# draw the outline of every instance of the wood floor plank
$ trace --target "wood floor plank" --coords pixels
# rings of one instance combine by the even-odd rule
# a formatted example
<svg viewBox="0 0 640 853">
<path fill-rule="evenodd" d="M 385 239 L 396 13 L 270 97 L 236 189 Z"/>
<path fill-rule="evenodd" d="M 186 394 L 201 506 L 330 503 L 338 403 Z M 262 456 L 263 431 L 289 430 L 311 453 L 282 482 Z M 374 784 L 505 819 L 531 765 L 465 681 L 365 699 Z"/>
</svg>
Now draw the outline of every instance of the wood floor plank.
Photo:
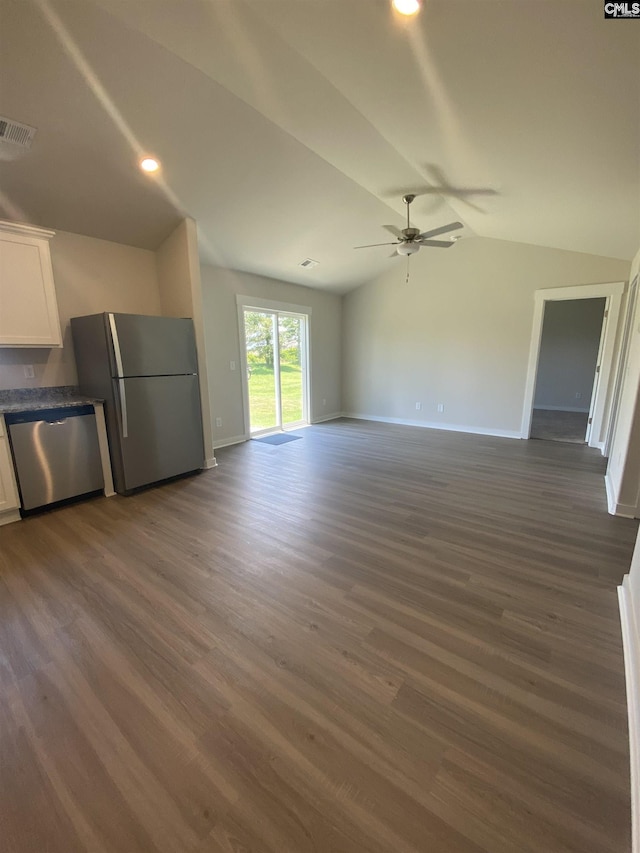
<svg viewBox="0 0 640 853">
<path fill-rule="evenodd" d="M 630 850 L 629 765 L 624 676 L 616 587 L 629 566 L 638 522 L 608 516 L 603 481 L 605 461 L 585 445 L 519 441 L 343 420 L 304 429 L 301 440 L 276 447 L 253 442 L 218 451 L 218 468 L 127 497 L 99 498 L 48 512 L 0 529 L 0 831 L 3 853 L 350 853 L 619 853 Z"/>
</svg>

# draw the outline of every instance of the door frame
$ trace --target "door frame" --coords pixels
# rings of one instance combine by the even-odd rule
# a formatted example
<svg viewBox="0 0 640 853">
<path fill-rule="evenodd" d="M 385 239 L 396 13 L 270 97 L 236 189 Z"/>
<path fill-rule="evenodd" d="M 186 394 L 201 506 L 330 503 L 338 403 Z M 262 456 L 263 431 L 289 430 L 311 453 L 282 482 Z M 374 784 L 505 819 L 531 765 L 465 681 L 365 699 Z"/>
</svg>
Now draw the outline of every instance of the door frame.
<svg viewBox="0 0 640 853">
<path fill-rule="evenodd" d="M 588 444 L 594 431 L 593 428 L 594 424 L 593 420 L 595 412 L 596 404 L 598 400 L 597 393 L 600 384 L 601 372 L 600 367 L 602 363 L 602 358 L 608 320 L 609 303 L 607 299 L 605 302 L 598 343 L 598 349 L 596 361 L 596 369 L 593 380 L 589 403 L 588 419 L 585 437 L 585 442 Z"/>
<path fill-rule="evenodd" d="M 614 358 L 617 333 L 625 282 L 611 282 L 599 284 L 574 286 L 536 290 L 534 296 L 534 310 L 520 438 L 529 440 L 530 434 L 545 307 L 547 302 L 554 301 L 594 298 L 605 298 L 606 325 L 601 338 L 601 359 L 599 363 L 599 379 L 592 405 L 593 414 L 588 446 L 599 448 L 603 454 L 605 441 L 601 437 L 605 431 L 606 416 L 610 418 L 612 411 L 607 412 L 608 394 L 611 382 L 614 377 Z"/>
<path fill-rule="evenodd" d="M 249 439 L 259 434 L 251 433 L 250 418 L 249 390 L 247 372 L 248 367 L 244 318 L 245 309 L 261 312 L 275 312 L 283 314 L 293 314 L 305 317 L 306 368 L 303 372 L 306 380 L 303 385 L 303 410 L 307 416 L 306 423 L 296 425 L 301 426 L 311 423 L 311 411 L 310 407 L 311 391 L 311 340 L 310 327 L 312 311 L 311 307 L 245 295 L 237 294 L 236 298 L 240 347 L 241 380 L 243 404 L 243 414 L 245 438 Z M 282 426 L 260 431 L 261 435 L 282 430 Z M 279 385 L 279 371 L 275 382 Z"/>
</svg>

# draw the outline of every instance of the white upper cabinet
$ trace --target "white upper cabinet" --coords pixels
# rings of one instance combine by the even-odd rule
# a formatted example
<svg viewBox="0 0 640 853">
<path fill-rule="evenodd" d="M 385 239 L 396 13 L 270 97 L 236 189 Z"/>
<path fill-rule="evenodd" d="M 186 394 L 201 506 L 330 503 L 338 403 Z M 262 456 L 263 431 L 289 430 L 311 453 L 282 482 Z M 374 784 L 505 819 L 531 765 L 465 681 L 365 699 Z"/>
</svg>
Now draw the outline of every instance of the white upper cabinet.
<svg viewBox="0 0 640 853">
<path fill-rule="evenodd" d="M 49 247 L 49 241 L 55 232 L 22 224 L 0 221 L 0 347 L 61 347 L 62 342 Z"/>
</svg>

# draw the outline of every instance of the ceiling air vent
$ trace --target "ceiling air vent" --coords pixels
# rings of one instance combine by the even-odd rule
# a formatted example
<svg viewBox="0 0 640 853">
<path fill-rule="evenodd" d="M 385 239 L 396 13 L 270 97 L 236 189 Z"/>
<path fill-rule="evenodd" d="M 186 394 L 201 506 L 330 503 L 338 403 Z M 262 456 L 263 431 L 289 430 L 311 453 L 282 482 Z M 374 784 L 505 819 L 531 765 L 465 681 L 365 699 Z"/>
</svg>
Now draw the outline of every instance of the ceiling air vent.
<svg viewBox="0 0 640 853">
<path fill-rule="evenodd" d="M 36 129 L 25 124 L 0 116 L 0 159 L 13 159 L 23 153 L 30 148 L 36 132 Z"/>
<path fill-rule="evenodd" d="M 299 266 L 305 268 L 310 269 L 318 266 L 319 262 L 312 259 L 308 258 L 303 261 L 299 263 Z"/>
</svg>

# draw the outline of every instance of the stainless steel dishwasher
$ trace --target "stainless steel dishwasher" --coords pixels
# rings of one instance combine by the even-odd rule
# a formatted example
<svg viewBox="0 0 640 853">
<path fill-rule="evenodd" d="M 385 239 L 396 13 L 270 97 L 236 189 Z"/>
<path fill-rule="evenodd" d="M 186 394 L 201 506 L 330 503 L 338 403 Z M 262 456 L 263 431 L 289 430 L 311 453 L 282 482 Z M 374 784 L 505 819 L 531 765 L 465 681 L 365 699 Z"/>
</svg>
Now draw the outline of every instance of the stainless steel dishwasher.
<svg viewBox="0 0 640 853">
<path fill-rule="evenodd" d="M 29 510 L 103 489 L 104 483 L 94 409 L 88 405 L 5 414 L 5 416 L 21 499 L 22 510 Z"/>
</svg>

